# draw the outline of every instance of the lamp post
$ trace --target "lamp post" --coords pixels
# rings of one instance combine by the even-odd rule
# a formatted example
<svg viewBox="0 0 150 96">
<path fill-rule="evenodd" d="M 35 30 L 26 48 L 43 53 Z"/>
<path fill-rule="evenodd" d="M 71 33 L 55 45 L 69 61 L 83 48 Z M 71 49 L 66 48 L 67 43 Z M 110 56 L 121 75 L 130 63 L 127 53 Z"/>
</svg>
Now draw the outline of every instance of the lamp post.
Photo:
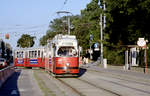
<svg viewBox="0 0 150 96">
<path fill-rule="evenodd" d="M 100 56 L 101 66 L 103 63 L 103 32 L 102 19 L 102 14 L 100 14 L 100 35 L 101 45 L 100 43 L 101 47 Z"/>
</svg>

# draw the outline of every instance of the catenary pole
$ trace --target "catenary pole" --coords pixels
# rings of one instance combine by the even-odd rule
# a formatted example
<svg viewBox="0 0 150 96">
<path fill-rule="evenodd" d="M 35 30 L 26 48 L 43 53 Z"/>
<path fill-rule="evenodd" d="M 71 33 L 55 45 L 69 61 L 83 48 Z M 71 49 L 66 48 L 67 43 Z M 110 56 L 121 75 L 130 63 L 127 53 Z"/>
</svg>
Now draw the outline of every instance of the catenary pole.
<svg viewBox="0 0 150 96">
<path fill-rule="evenodd" d="M 106 14 L 105 16 L 106 7 L 105 0 L 103 0 L 103 5 L 99 7 L 102 8 L 103 8 L 103 16 L 101 12 L 100 17 L 100 36 L 101 44 L 101 48 L 100 55 L 101 53 L 100 57 L 102 66 L 103 64 L 103 31 L 105 31 L 106 25 Z M 100 1 L 102 0 L 98 0 Z M 101 5 L 101 2 L 100 3 Z"/>
<path fill-rule="evenodd" d="M 100 35 L 101 45 L 101 49 L 100 53 L 101 51 L 100 55 L 101 65 L 103 64 L 103 32 L 102 19 L 102 14 L 100 14 Z"/>
</svg>

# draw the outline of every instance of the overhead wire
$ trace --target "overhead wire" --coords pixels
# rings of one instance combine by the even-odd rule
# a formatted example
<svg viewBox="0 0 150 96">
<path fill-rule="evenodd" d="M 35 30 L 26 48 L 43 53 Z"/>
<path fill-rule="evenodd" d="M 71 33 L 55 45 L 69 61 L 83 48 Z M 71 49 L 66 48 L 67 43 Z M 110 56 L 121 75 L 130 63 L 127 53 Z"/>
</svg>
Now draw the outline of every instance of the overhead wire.
<svg viewBox="0 0 150 96">
<path fill-rule="evenodd" d="M 43 27 L 47 24 L 41 24 L 43 25 L 39 25 L 27 27 L 25 26 L 26 27 L 22 26 L 14 28 L 14 25 L 12 29 L 12 27 L 7 28 L 3 28 L 3 31 L 6 31 L 2 33 L 1 31 L 0 33 L 1 35 L 6 34 L 10 34 L 14 35 L 15 33 L 15 37 L 17 35 L 23 34 L 21 33 L 28 34 L 38 34 L 42 32 L 41 27 Z"/>
<path fill-rule="evenodd" d="M 63 10 L 64 6 L 66 5 L 68 0 L 65 0 L 60 10 Z"/>
<path fill-rule="evenodd" d="M 11 26 L 4 28 L 0 28 L 0 31 L 6 31 L 4 32 L 6 33 L 2 33 L 0 32 L 1 35 L 4 34 L 9 34 L 16 35 L 20 35 L 20 33 L 29 33 L 32 34 L 30 33 L 35 34 L 37 33 L 37 34 L 41 31 L 32 31 L 37 29 L 41 30 L 39 28 L 43 27 L 48 24 L 37 25 L 29 27 L 23 26 L 25 25 L 18 24 L 16 25 Z M 68 1 L 69 0 L 65 0 L 62 5 L 61 9 L 59 10 L 63 10 Z M 51 17 L 55 15 L 56 13 L 55 11 L 51 16 Z"/>
</svg>

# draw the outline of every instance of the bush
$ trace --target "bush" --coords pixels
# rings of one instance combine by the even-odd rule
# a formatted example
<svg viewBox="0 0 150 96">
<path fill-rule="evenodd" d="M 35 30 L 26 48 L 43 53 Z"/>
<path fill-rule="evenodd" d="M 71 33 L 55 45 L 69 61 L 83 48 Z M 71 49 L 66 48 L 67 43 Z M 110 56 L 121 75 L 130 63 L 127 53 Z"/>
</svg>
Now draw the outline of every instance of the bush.
<svg viewBox="0 0 150 96">
<path fill-rule="evenodd" d="M 125 51 L 120 49 L 116 49 L 114 50 L 107 50 L 106 55 L 106 59 L 107 57 L 108 64 L 120 66 L 120 65 L 124 65 L 125 60 L 124 59 L 125 55 L 124 54 Z"/>
</svg>

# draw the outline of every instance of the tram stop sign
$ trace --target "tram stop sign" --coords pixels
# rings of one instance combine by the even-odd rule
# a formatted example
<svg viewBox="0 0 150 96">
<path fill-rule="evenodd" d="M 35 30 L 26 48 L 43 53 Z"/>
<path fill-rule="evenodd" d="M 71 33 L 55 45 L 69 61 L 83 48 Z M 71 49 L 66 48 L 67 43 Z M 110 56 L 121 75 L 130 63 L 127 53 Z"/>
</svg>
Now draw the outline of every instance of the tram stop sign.
<svg viewBox="0 0 150 96">
<path fill-rule="evenodd" d="M 144 47 L 146 44 L 146 40 L 145 42 L 144 38 L 139 38 L 137 42 L 137 45 L 141 47 Z"/>
<path fill-rule="evenodd" d="M 99 44 L 97 43 L 94 44 L 94 49 L 95 51 L 99 51 Z"/>
</svg>

